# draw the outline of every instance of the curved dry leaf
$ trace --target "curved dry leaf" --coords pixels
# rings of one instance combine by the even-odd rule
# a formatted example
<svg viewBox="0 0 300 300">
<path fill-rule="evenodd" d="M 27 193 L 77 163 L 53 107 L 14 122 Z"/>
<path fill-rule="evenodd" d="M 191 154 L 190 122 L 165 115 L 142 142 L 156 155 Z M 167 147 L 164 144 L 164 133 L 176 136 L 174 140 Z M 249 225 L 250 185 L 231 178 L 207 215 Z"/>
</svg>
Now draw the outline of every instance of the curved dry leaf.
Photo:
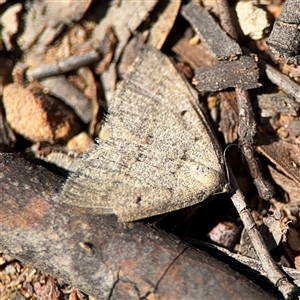
<svg viewBox="0 0 300 300">
<path fill-rule="evenodd" d="M 101 78 L 107 101 L 111 99 L 112 95 L 115 90 L 117 79 L 116 63 L 119 59 L 132 33 L 135 32 L 138 27 L 148 16 L 155 6 L 158 0 L 142 0 L 138 1 L 124 0 L 122 1 L 112 1 L 111 5 L 107 11 L 105 16 L 94 29 L 92 37 L 93 38 L 95 47 L 99 47 L 105 38 L 108 28 L 112 28 L 113 31 L 118 41 L 114 54 L 114 59 L 108 68 L 101 74 Z M 103 9 L 104 11 L 107 5 L 106 1 L 103 1 Z"/>
<path fill-rule="evenodd" d="M 148 39 L 147 44 L 148 44 L 158 49 L 161 49 L 168 35 L 172 28 L 180 8 L 181 4 L 181 0 L 178 0 L 174 1 L 167 1 L 166 7 L 161 12 L 158 6 L 158 16 L 157 20 L 154 24 L 150 30 L 149 38 Z M 161 1 L 159 2 L 160 6 L 164 5 L 166 1 Z"/>
<path fill-rule="evenodd" d="M 18 43 L 21 49 L 25 50 L 29 48 L 34 44 L 39 44 L 42 48 L 50 43 L 62 29 L 64 25 L 80 19 L 89 7 L 92 1 L 91 0 L 73 1 L 60 1 L 60 2 L 49 0 L 44 1 L 26 1 L 24 5 L 27 9 L 27 12 L 24 17 L 25 26 L 24 31 L 18 39 Z"/>
<path fill-rule="evenodd" d="M 111 27 L 117 38 L 118 42 L 115 50 L 114 61 L 118 60 L 121 54 L 131 35 L 137 28 L 147 17 L 153 9 L 158 1 L 159 0 L 142 0 L 138 1 L 125 0 L 121 1 L 111 1 L 111 4 L 104 18 L 100 22 L 94 29 L 93 34 L 94 44 L 98 47 L 105 37 L 107 29 Z M 107 5 L 106 0 L 103 3 L 103 10 Z"/>
<path fill-rule="evenodd" d="M 0 21 L 1 27 L 2 25 L 1 36 L 7 50 L 12 50 L 13 46 L 11 40 L 12 36 L 16 34 L 17 33 L 19 28 L 18 15 L 22 9 L 23 7 L 21 3 L 17 3 L 17 4 L 10 6 L 1 16 Z"/>
</svg>

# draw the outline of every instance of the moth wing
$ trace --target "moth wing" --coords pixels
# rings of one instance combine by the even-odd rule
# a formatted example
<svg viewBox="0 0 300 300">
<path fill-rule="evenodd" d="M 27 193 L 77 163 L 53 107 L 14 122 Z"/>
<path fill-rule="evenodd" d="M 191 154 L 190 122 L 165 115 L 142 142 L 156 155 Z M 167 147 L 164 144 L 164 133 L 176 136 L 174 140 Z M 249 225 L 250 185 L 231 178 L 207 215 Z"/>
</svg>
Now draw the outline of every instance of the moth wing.
<svg viewBox="0 0 300 300">
<path fill-rule="evenodd" d="M 99 208 L 99 212 L 111 210 L 118 215 L 121 221 L 131 221 L 163 213 L 192 205 L 205 199 L 211 194 L 223 191 L 226 182 L 224 174 L 222 156 L 218 147 L 201 111 L 197 106 L 190 90 L 169 59 L 157 50 L 150 48 L 145 48 L 137 60 L 132 71 L 127 76 L 118 87 L 112 101 L 108 117 L 101 131 L 99 144 L 81 163 L 77 171 L 70 176 L 63 189 L 63 201 L 76 205 Z"/>
</svg>

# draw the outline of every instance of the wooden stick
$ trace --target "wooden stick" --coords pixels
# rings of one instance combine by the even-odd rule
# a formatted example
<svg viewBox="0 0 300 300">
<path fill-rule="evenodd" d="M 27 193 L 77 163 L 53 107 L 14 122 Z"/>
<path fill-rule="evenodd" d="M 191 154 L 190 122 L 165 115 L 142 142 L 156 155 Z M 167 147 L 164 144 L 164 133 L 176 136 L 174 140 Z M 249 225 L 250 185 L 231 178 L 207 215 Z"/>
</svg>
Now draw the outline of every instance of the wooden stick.
<svg viewBox="0 0 300 300">
<path fill-rule="evenodd" d="M 300 85 L 291 79 L 287 76 L 283 74 L 270 65 L 268 64 L 264 64 L 265 66 L 265 72 L 269 80 L 273 83 L 280 87 L 286 92 L 295 98 L 295 99 L 299 104 L 300 102 Z"/>
<path fill-rule="evenodd" d="M 141 222 L 129 223 L 120 223 L 115 215 L 98 215 L 92 209 L 80 208 L 60 203 L 59 191 L 64 179 L 41 167 L 33 165 L 11 154 L 0 153 L 0 250 L 9 253 L 13 256 L 75 286 L 98 299 L 205 299 L 241 299 L 241 295 L 246 298 L 265 299 L 274 299 L 270 295 L 231 269 L 203 251 L 193 249 L 178 239 Z"/>
<path fill-rule="evenodd" d="M 271 50 L 279 60 L 281 60 L 288 64 L 300 65 L 300 47 L 299 40 L 300 36 L 299 33 L 300 17 L 299 19 L 300 11 L 300 0 L 286 0 L 283 6 L 282 11 L 280 15 L 275 22 L 271 33 L 269 37 L 268 42 Z"/>
<path fill-rule="evenodd" d="M 26 72 L 26 75 L 29 81 L 33 81 L 37 79 L 63 74 L 70 71 L 75 70 L 80 67 L 86 65 L 93 63 L 99 60 L 100 54 L 96 50 L 92 49 L 84 53 L 65 58 L 65 59 L 58 62 L 53 63 L 49 64 L 41 64 L 37 67 L 28 69 Z"/>
<path fill-rule="evenodd" d="M 223 29 L 233 40 L 237 40 L 238 38 L 237 30 L 232 26 L 232 16 L 230 12 L 230 9 L 228 1 L 218 0 L 216 0 L 219 11 L 220 24 Z"/>
<path fill-rule="evenodd" d="M 248 92 L 239 88 L 235 88 L 237 100 L 239 115 L 239 125 L 238 129 L 239 137 L 239 144 L 249 166 L 249 169 L 259 194 L 262 198 L 267 200 L 271 199 L 274 194 L 274 190 L 272 186 L 264 177 L 261 172 L 260 167 L 254 153 L 254 147 L 253 147 L 256 134 L 257 134 L 257 128 L 252 106 Z"/>
<path fill-rule="evenodd" d="M 273 260 L 257 227 L 250 210 L 247 206 L 243 195 L 239 187 L 230 167 L 229 166 L 230 182 L 233 188 L 233 194 L 231 199 L 238 212 L 241 219 L 248 233 L 256 253 L 268 278 L 278 289 L 283 295 L 285 299 L 290 299 L 297 292 L 296 286 L 289 282 L 287 278 L 279 268 L 277 264 Z"/>
</svg>

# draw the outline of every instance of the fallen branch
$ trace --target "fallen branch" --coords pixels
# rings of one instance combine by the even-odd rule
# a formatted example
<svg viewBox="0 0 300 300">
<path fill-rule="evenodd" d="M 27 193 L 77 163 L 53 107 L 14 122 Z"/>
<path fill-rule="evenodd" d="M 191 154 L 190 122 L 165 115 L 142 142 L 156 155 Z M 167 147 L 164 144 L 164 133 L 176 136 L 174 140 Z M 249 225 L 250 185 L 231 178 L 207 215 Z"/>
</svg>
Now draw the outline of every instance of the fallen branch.
<svg viewBox="0 0 300 300">
<path fill-rule="evenodd" d="M 170 235 L 139 222 L 133 223 L 119 223 L 115 215 L 97 215 L 90 209 L 80 208 L 60 203 L 58 192 L 64 179 L 43 168 L 31 164 L 10 154 L 1 153 L 0 158 L 0 191 L 1 195 L 0 234 L 0 249 L 8 252 L 13 256 L 68 282 L 98 299 L 118 299 L 122 298 L 139 299 L 146 297 L 173 299 L 206 299 L 210 298 L 221 299 L 237 299 L 244 298 L 273 299 L 270 295 L 206 253 L 191 248 Z"/>
</svg>

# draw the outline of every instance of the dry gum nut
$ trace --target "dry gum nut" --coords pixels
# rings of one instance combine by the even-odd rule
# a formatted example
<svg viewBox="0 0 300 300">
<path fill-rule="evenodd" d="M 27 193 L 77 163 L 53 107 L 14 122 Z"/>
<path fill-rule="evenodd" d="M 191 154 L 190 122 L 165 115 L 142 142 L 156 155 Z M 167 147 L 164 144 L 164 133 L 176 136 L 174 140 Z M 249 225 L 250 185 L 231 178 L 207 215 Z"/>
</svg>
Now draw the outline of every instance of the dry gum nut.
<svg viewBox="0 0 300 300">
<path fill-rule="evenodd" d="M 41 92 L 34 92 L 29 90 L 18 84 L 8 84 L 3 91 L 3 104 L 5 109 L 7 121 L 15 132 L 34 142 L 47 142 L 52 143 L 61 142 L 65 142 L 80 131 L 80 122 L 74 112 L 66 105 L 57 99 Z"/>
</svg>

